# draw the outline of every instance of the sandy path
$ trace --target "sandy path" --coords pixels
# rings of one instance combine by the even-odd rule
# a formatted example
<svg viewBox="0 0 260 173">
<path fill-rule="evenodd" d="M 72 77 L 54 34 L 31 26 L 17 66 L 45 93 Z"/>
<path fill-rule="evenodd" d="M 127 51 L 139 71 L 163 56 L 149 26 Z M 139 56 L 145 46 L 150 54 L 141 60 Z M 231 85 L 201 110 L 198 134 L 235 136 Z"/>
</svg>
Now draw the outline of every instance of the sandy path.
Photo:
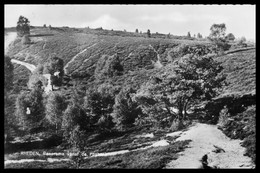
<svg viewBox="0 0 260 173">
<path fill-rule="evenodd" d="M 4 42 L 5 50 L 5 55 L 8 50 L 8 46 L 16 39 L 17 35 L 17 33 L 15 32 L 7 32 L 7 34 L 5 34 L 5 44 Z"/>
<path fill-rule="evenodd" d="M 32 64 L 31 64 L 21 61 L 15 59 L 11 59 L 12 64 L 13 63 L 16 63 L 24 66 L 32 72 L 36 69 L 36 66 Z"/>
<path fill-rule="evenodd" d="M 68 74 L 68 70 L 67 69 L 70 63 L 71 63 L 79 56 L 85 52 L 89 49 L 95 46 L 97 43 L 94 44 L 86 48 L 77 54 L 64 66 L 64 70 L 65 74 Z"/>
<path fill-rule="evenodd" d="M 198 123 L 193 126 L 187 131 L 180 133 L 181 134 L 177 141 L 184 140 L 192 140 L 188 147 L 182 152 L 178 159 L 171 162 L 165 168 L 200 168 L 202 165 L 200 160 L 206 153 L 208 156 L 208 166 L 216 166 L 219 168 L 252 168 L 251 158 L 244 156 L 245 148 L 240 145 L 241 140 L 233 140 L 224 135 L 217 127 L 216 125 L 211 125 Z M 211 151 L 216 149 L 214 145 L 219 147 L 225 150 L 225 152 L 216 153 Z"/>
<path fill-rule="evenodd" d="M 17 33 L 15 32 L 7 32 L 5 35 L 5 55 L 8 50 L 9 45 L 17 38 Z M 24 66 L 30 70 L 32 72 L 34 71 L 36 67 L 34 65 L 21 61 L 15 59 L 11 59 L 12 64 L 13 63 L 16 63 Z"/>
</svg>

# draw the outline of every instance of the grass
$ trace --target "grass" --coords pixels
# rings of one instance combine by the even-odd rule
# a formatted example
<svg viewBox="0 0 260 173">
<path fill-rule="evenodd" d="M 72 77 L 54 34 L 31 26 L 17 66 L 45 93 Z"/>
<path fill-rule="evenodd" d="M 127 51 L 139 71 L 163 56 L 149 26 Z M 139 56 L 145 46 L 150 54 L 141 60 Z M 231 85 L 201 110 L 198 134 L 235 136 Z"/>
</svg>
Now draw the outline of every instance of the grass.
<svg viewBox="0 0 260 173">
<path fill-rule="evenodd" d="M 226 55 L 222 56 L 216 58 L 217 61 L 221 62 L 224 68 L 223 72 L 221 72 L 227 75 L 226 81 L 228 85 L 223 88 L 224 89 L 221 95 L 229 94 L 234 93 L 244 94 L 249 93 L 255 90 L 256 80 L 255 81 L 256 74 L 255 53 L 255 49 L 251 49 L 253 50 L 249 50 Z"/>
<path fill-rule="evenodd" d="M 86 159 L 83 163 L 81 167 L 84 168 L 117 168 L 132 169 L 130 168 L 139 169 L 160 169 L 166 166 L 166 164 L 170 162 L 172 160 L 177 159 L 178 156 L 177 153 L 182 151 L 186 147 L 189 142 L 189 141 L 179 141 L 171 145 L 162 147 L 151 148 L 144 150 L 137 151 L 131 152 L 124 154 L 115 156 L 101 157 L 97 157 Z"/>
<path fill-rule="evenodd" d="M 178 153 L 184 150 L 187 146 L 190 141 L 179 141 L 174 143 L 167 146 L 152 148 L 137 151 L 133 151 L 128 153 L 112 156 L 102 157 L 93 157 L 84 159 L 83 163 L 82 163 L 80 168 L 87 169 L 105 168 L 108 169 L 123 168 L 132 169 L 130 168 L 139 169 L 160 169 L 165 167 L 167 163 L 178 158 Z M 69 168 L 73 169 L 76 168 L 73 161 L 63 161 L 61 162 L 56 162 L 50 163 L 46 162 L 12 163 L 5 166 L 6 169 L 18 169 L 16 168 L 23 169 L 31 168 L 38 169 L 40 168 L 45 169 L 50 169 L 54 168 L 57 169 L 62 168 L 64 169 Z M 19 158 L 24 158 L 47 159 L 43 156 L 33 157 L 29 157 L 21 156 Z"/>
<path fill-rule="evenodd" d="M 200 45 L 211 46 L 211 43 L 204 41 L 177 39 L 147 38 L 140 36 L 135 33 L 113 31 L 117 34 L 106 34 L 111 32 L 110 31 L 102 30 L 66 28 L 67 27 L 49 29 L 40 27 L 36 27 L 31 30 L 32 39 L 33 44 L 27 45 L 23 45 L 20 38 L 16 39 L 7 53 L 8 56 L 36 65 L 45 63 L 49 57 L 54 55 L 62 58 L 64 62 L 64 66 L 73 59 L 74 56 L 86 49 L 88 50 L 84 52 L 68 65 L 67 71 L 69 76 L 78 77 L 79 82 L 79 86 L 94 85 L 108 81 L 113 84 L 115 82 L 121 86 L 124 84 L 129 83 L 138 88 L 139 84 L 139 80 L 149 80 L 150 75 L 141 74 L 143 70 L 151 72 L 154 68 L 151 60 L 157 61 L 157 53 L 151 48 L 153 47 L 159 54 L 161 58 L 161 63 L 166 64 L 172 61 L 175 57 L 174 52 L 179 45 L 184 44 L 192 46 L 196 46 Z M 103 79 L 97 78 L 101 75 L 95 73 L 98 63 L 103 55 L 111 56 L 117 54 L 118 54 L 120 62 L 123 68 L 123 75 L 119 76 L 115 76 Z M 16 83 L 16 89 L 17 93 L 27 88 L 27 83 L 29 78 L 30 72 L 23 67 L 15 65 L 14 72 L 14 83 Z M 65 88 L 72 88 L 69 85 Z M 137 85 L 135 81 L 137 78 Z"/>
</svg>

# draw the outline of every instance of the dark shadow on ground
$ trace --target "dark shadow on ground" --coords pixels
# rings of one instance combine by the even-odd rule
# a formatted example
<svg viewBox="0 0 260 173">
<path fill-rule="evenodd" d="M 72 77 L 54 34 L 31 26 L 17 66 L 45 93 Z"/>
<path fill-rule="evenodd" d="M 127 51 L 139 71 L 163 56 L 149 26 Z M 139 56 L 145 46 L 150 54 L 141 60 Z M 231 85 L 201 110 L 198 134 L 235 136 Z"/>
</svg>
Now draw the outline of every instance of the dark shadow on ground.
<svg viewBox="0 0 260 173">
<path fill-rule="evenodd" d="M 5 144 L 5 154 L 8 154 L 16 152 L 26 151 L 30 151 L 36 149 L 49 149 L 53 147 L 55 147 L 61 144 L 62 142 L 62 137 L 56 136 L 55 135 L 41 141 L 26 142 L 16 143 L 9 143 Z"/>
<path fill-rule="evenodd" d="M 54 36 L 54 34 L 37 34 L 35 35 L 31 35 L 28 37 L 39 37 L 50 36 Z"/>
</svg>

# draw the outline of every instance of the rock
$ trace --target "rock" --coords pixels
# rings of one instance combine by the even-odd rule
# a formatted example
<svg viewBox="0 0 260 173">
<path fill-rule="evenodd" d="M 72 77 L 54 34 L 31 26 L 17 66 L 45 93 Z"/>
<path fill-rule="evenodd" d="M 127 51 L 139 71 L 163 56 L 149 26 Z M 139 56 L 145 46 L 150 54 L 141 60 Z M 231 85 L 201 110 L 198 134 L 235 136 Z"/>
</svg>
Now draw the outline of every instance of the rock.
<svg viewBox="0 0 260 173">
<path fill-rule="evenodd" d="M 220 147 L 219 147 L 215 145 L 212 145 L 217 149 L 213 150 L 213 152 L 218 153 L 225 152 L 225 150 Z"/>
</svg>

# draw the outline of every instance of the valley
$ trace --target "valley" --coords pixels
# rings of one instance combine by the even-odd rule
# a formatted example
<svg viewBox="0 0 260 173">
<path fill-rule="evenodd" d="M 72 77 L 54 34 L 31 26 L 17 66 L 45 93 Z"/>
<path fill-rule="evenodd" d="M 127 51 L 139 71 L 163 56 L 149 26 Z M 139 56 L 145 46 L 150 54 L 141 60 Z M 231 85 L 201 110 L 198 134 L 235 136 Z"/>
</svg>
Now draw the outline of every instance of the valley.
<svg viewBox="0 0 260 173">
<path fill-rule="evenodd" d="M 172 38 L 146 37 L 136 33 L 94 29 L 54 27 L 50 29 L 42 27 L 35 27 L 31 29 L 30 44 L 22 44 L 22 38 L 18 37 L 15 32 L 5 32 L 5 54 L 13 65 L 13 88 L 8 93 L 8 101 L 5 106 L 7 118 L 5 149 L 5 168 L 60 168 L 73 169 L 77 168 L 86 169 L 103 168 L 116 169 L 120 168 L 163 169 L 193 168 L 199 169 L 246 168 L 255 168 L 255 82 L 255 46 L 242 47 L 232 42 L 236 46 L 224 51 L 217 48 L 213 41 L 206 39 L 187 39 L 183 37 Z M 174 103 L 180 94 L 183 100 L 194 97 L 195 99 L 184 104 L 185 109 Z M 28 107 L 31 111 L 33 116 L 24 112 Z M 206 165 L 202 158 L 207 155 Z M 183 119 L 175 118 L 183 115 Z M 197 97 L 196 93 L 202 94 Z M 213 85 L 217 87 L 212 89 Z"/>
</svg>

